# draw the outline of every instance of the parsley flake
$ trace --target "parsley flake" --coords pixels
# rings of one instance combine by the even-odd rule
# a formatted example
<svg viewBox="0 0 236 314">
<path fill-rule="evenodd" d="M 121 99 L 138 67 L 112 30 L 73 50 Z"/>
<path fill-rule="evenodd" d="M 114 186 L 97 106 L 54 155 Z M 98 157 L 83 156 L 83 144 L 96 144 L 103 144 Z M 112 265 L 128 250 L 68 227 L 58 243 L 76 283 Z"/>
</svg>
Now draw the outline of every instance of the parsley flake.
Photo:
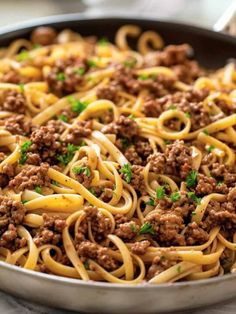
<svg viewBox="0 0 236 314">
<path fill-rule="evenodd" d="M 23 50 L 16 56 L 16 60 L 20 62 L 29 60 L 30 58 L 29 52 L 27 50 Z"/>
<path fill-rule="evenodd" d="M 125 67 L 129 68 L 133 68 L 136 64 L 136 60 L 125 60 L 123 63 Z"/>
<path fill-rule="evenodd" d="M 61 72 L 56 75 L 56 79 L 59 81 L 65 81 L 65 77 L 66 78 L 64 73 L 62 72 Z"/>
<path fill-rule="evenodd" d="M 181 271 L 181 267 L 180 264 L 177 268 L 177 271 L 180 275 Z"/>
<path fill-rule="evenodd" d="M 137 230 L 136 225 L 132 224 L 131 223 L 130 227 L 133 232 L 137 232 Z"/>
<path fill-rule="evenodd" d="M 85 167 L 75 167 L 74 166 L 73 171 L 76 175 L 79 174 L 85 174 L 88 178 L 91 174 L 91 172 L 89 167 L 83 166 Z"/>
<path fill-rule="evenodd" d="M 132 176 L 132 172 L 131 165 L 129 164 L 124 164 L 120 170 L 120 174 L 121 172 L 124 176 L 125 181 L 128 183 L 132 182 L 131 181 Z"/>
<path fill-rule="evenodd" d="M 146 205 L 155 206 L 155 202 L 153 198 L 150 198 L 149 201 L 146 202 Z"/>
<path fill-rule="evenodd" d="M 155 232 L 151 224 L 147 222 L 145 222 L 141 227 L 138 233 L 141 234 L 150 233 L 151 235 L 155 235 Z"/>
<path fill-rule="evenodd" d="M 197 197 L 195 193 L 193 192 L 188 192 L 187 194 L 188 198 L 192 199 L 193 201 L 199 205 L 201 202 L 201 198 Z"/>
<path fill-rule="evenodd" d="M 176 110 L 177 108 L 177 106 L 175 105 L 170 105 L 168 109 L 169 110 Z"/>
<path fill-rule="evenodd" d="M 79 67 L 81 68 L 76 68 L 72 71 L 76 74 L 80 74 L 78 75 L 83 76 L 84 75 L 86 70 L 85 69 L 84 67 Z"/>
<path fill-rule="evenodd" d="M 24 93 L 24 85 L 25 84 L 21 83 L 19 85 L 20 92 L 23 93 Z"/>
<path fill-rule="evenodd" d="M 203 132 L 205 135 L 209 135 L 209 131 L 205 129 L 204 128 Z"/>
<path fill-rule="evenodd" d="M 29 201 L 27 200 L 22 200 L 21 203 L 23 204 L 25 204 Z"/>
<path fill-rule="evenodd" d="M 58 161 L 60 161 L 63 165 L 67 165 L 73 158 L 75 153 L 80 147 L 76 146 L 72 144 L 68 144 L 67 146 L 67 150 L 66 154 L 62 155 L 60 155 L 57 157 Z"/>
<path fill-rule="evenodd" d="M 19 163 L 21 164 L 25 164 L 26 160 L 27 162 L 28 157 L 27 152 L 30 147 L 32 143 L 29 139 L 28 141 L 27 141 L 21 145 L 20 151 L 21 155 L 20 160 L 19 158 Z"/>
<path fill-rule="evenodd" d="M 159 198 L 159 200 L 163 198 L 165 195 L 165 187 L 163 186 L 159 186 L 156 190 L 156 196 L 158 200 Z"/>
<path fill-rule="evenodd" d="M 97 43 L 98 43 L 99 46 L 107 46 L 109 42 L 107 38 L 106 37 L 102 37 L 104 38 L 99 39 Z"/>
<path fill-rule="evenodd" d="M 196 212 L 194 211 L 190 214 L 193 216 L 197 215 L 196 214 Z"/>
<path fill-rule="evenodd" d="M 187 118 L 191 118 L 191 114 L 188 112 L 186 112 L 185 115 Z"/>
<path fill-rule="evenodd" d="M 197 182 L 197 178 L 198 172 L 195 170 L 191 170 L 186 179 L 186 184 L 189 189 L 189 187 L 193 187 L 195 186 Z"/>
<path fill-rule="evenodd" d="M 62 114 L 58 116 L 58 119 L 64 122 L 68 122 L 68 117 L 66 115 Z"/>
<path fill-rule="evenodd" d="M 172 202 L 175 202 L 179 200 L 181 196 L 180 193 L 181 192 L 173 192 L 170 197 Z"/>
<path fill-rule="evenodd" d="M 78 115 L 87 108 L 88 104 L 85 102 L 83 102 L 74 98 L 75 97 L 68 97 L 68 100 L 70 103 L 72 111 L 78 114 Z"/>
<path fill-rule="evenodd" d="M 52 183 L 52 185 L 57 186 L 59 186 L 58 182 L 53 180 Z"/>
<path fill-rule="evenodd" d="M 210 153 L 215 149 L 215 146 L 211 145 L 207 148 L 207 152 Z"/>
<path fill-rule="evenodd" d="M 38 186 L 35 187 L 35 192 L 39 193 L 37 194 L 42 194 L 42 187 Z"/>
<path fill-rule="evenodd" d="M 97 67 L 97 65 L 95 61 L 91 60 L 87 60 L 87 63 L 90 68 L 95 67 Z"/>
<path fill-rule="evenodd" d="M 149 76 L 146 74 L 142 74 L 138 76 L 138 79 L 141 80 L 145 80 L 149 79 Z"/>
</svg>

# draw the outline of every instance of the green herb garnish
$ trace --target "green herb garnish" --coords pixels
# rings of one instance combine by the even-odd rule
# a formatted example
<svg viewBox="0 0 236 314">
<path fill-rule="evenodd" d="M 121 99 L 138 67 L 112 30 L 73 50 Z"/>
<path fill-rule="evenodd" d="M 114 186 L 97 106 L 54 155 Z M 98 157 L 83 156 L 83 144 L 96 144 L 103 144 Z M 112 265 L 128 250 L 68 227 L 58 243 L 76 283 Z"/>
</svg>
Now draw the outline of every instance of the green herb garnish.
<svg viewBox="0 0 236 314">
<path fill-rule="evenodd" d="M 165 195 L 165 186 L 159 186 L 156 190 L 156 195 L 157 199 L 162 199 Z"/>
<path fill-rule="evenodd" d="M 87 60 L 87 63 L 89 67 L 97 67 L 97 65 L 95 61 L 91 60 Z"/>
<path fill-rule="evenodd" d="M 42 187 L 38 186 L 35 187 L 35 192 L 39 193 L 37 194 L 42 194 Z"/>
<path fill-rule="evenodd" d="M 130 142 L 129 142 L 128 138 L 122 138 L 121 141 L 122 148 L 125 149 L 129 147 L 130 146 Z"/>
<path fill-rule="evenodd" d="M 52 181 L 52 185 L 57 186 L 59 186 L 58 182 L 53 180 Z"/>
<path fill-rule="evenodd" d="M 186 179 L 186 184 L 189 189 L 189 187 L 193 187 L 195 186 L 197 182 L 197 178 L 198 172 L 195 170 L 191 170 Z"/>
<path fill-rule="evenodd" d="M 30 55 L 28 51 L 27 50 L 23 50 L 16 56 L 16 60 L 20 62 L 25 61 L 30 59 Z"/>
<path fill-rule="evenodd" d="M 22 200 L 21 203 L 24 204 L 28 202 L 30 200 Z"/>
<path fill-rule="evenodd" d="M 177 268 L 177 272 L 180 273 L 181 273 L 181 268 L 180 264 Z"/>
<path fill-rule="evenodd" d="M 202 131 L 205 135 L 209 135 L 209 131 L 205 129 Z"/>
<path fill-rule="evenodd" d="M 169 110 L 176 110 L 177 108 L 177 106 L 175 105 L 170 105 L 168 109 Z"/>
<path fill-rule="evenodd" d="M 151 235 L 155 235 L 155 232 L 151 224 L 147 222 L 145 222 L 141 227 L 138 233 L 141 234 L 150 233 Z"/>
<path fill-rule="evenodd" d="M 58 116 L 58 119 L 65 122 L 68 122 L 68 117 L 66 115 L 62 114 Z"/>
<path fill-rule="evenodd" d="M 213 152 L 211 151 L 215 149 L 215 146 L 211 145 L 207 148 L 207 152 L 209 153 Z"/>
<path fill-rule="evenodd" d="M 24 93 L 24 84 L 22 83 L 19 84 L 20 92 L 23 93 Z"/>
<path fill-rule="evenodd" d="M 186 112 L 185 115 L 187 118 L 191 118 L 191 114 L 188 112 Z"/>
<path fill-rule="evenodd" d="M 132 176 L 132 172 L 131 165 L 129 164 L 124 164 L 120 170 L 120 174 L 121 172 L 124 176 L 125 181 L 128 183 L 132 182 L 131 181 Z"/>
<path fill-rule="evenodd" d="M 171 144 L 171 141 L 169 140 L 164 140 L 164 143 L 167 145 Z"/>
<path fill-rule="evenodd" d="M 137 232 L 137 229 L 135 225 L 133 224 L 131 224 L 130 227 L 133 232 Z"/>
<path fill-rule="evenodd" d="M 66 154 L 62 155 L 60 155 L 57 157 L 58 161 L 60 161 L 63 165 L 67 165 L 73 158 L 75 153 L 80 147 L 76 146 L 72 144 L 68 144 L 67 146 L 67 150 Z"/>
<path fill-rule="evenodd" d="M 190 214 L 193 216 L 197 215 L 196 214 L 196 212 L 194 211 Z"/>
<path fill-rule="evenodd" d="M 21 164 L 25 164 L 25 163 L 27 160 L 28 159 L 27 152 L 30 147 L 32 143 L 29 139 L 28 141 L 27 141 L 21 145 L 20 151 L 21 155 L 20 160 L 19 158 L 19 163 Z"/>
<path fill-rule="evenodd" d="M 70 103 L 72 111 L 78 114 L 79 114 L 87 108 L 88 104 L 86 102 L 82 102 L 79 100 L 75 99 L 75 98 L 70 96 L 69 98 L 68 96 L 68 100 Z"/>
<path fill-rule="evenodd" d="M 193 192 L 188 192 L 187 194 L 188 198 L 192 199 L 193 201 L 199 205 L 201 202 L 201 198 L 197 197 L 195 193 Z"/>
<path fill-rule="evenodd" d="M 136 60 L 132 60 L 130 61 L 127 60 L 123 62 L 124 66 L 128 68 L 133 68 L 136 64 Z"/>
<path fill-rule="evenodd" d="M 149 79 L 149 76 L 146 74 L 142 74 L 138 76 L 138 79 L 141 80 L 145 80 Z"/>
<path fill-rule="evenodd" d="M 153 198 L 150 198 L 149 201 L 146 202 L 146 205 L 155 206 L 155 202 Z"/>
<path fill-rule="evenodd" d="M 61 72 L 56 75 L 56 79 L 59 81 L 65 81 L 65 77 L 66 78 L 64 73 L 62 72 Z"/>
<path fill-rule="evenodd" d="M 172 202 L 175 202 L 179 200 L 181 196 L 180 193 L 181 192 L 173 192 L 170 196 Z"/>
<path fill-rule="evenodd" d="M 79 174 L 85 174 L 88 178 L 91 174 L 90 168 L 85 166 L 84 167 L 80 166 L 82 167 L 75 167 L 74 166 L 73 171 L 76 175 Z"/>
<path fill-rule="evenodd" d="M 217 184 L 217 186 L 221 186 L 223 183 L 222 181 L 218 181 Z"/>
<path fill-rule="evenodd" d="M 94 188 L 92 187 L 90 187 L 89 190 L 93 195 L 97 196 Z"/>
<path fill-rule="evenodd" d="M 107 45 L 109 42 L 107 38 L 106 37 L 102 37 L 104 38 L 99 39 L 97 43 L 98 43 L 99 46 L 107 46 Z"/>
<path fill-rule="evenodd" d="M 130 119 L 134 120 L 135 116 L 132 114 L 131 114 L 127 117 Z"/>
<path fill-rule="evenodd" d="M 80 68 L 76 68 L 72 71 L 76 74 L 80 74 L 78 75 L 83 76 L 85 73 L 85 68 L 81 67 Z"/>
</svg>

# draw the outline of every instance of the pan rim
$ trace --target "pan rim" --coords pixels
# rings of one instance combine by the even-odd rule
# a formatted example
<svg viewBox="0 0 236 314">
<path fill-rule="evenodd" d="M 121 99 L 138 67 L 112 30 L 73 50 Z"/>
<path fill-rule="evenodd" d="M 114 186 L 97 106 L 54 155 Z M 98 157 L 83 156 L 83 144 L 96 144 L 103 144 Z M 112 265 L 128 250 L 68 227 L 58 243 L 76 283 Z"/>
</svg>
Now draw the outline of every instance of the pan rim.
<svg viewBox="0 0 236 314">
<path fill-rule="evenodd" d="M 26 31 L 38 26 L 54 25 L 70 22 L 112 20 L 118 21 L 143 22 L 150 22 L 161 23 L 175 27 L 186 27 L 190 31 L 197 32 L 203 35 L 213 37 L 213 38 L 229 42 L 236 45 L 236 38 L 226 34 L 216 32 L 212 30 L 189 24 L 171 20 L 171 21 L 164 19 L 156 19 L 153 17 L 149 17 L 144 15 L 140 17 L 136 15 L 124 14 L 120 15 L 114 14 L 96 14 L 74 13 L 69 14 L 64 14 L 37 18 L 0 27 L 0 41 L 6 36 L 8 36 L 17 32 L 21 32 Z M 0 269 L 3 268 L 15 273 L 20 273 L 30 277 L 37 278 L 59 284 L 65 284 L 73 286 L 81 285 L 88 288 L 105 288 L 114 289 L 138 290 L 149 289 L 162 290 L 171 288 L 176 289 L 183 288 L 187 288 L 190 286 L 197 286 L 201 287 L 205 285 L 220 283 L 226 280 L 229 281 L 236 280 L 236 273 L 205 279 L 170 283 L 156 284 L 151 284 L 147 282 L 136 284 L 125 284 L 90 281 L 85 281 L 78 279 L 71 278 L 37 272 L 33 270 L 26 269 L 0 261 Z"/>
</svg>

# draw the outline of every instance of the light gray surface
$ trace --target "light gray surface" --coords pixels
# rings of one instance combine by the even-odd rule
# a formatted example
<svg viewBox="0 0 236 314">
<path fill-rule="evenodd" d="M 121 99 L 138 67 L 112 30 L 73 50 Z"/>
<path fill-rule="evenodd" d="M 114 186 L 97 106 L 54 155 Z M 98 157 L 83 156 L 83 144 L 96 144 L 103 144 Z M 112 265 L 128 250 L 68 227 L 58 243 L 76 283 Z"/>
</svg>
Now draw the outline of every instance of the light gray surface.
<svg viewBox="0 0 236 314">
<path fill-rule="evenodd" d="M 120 13 L 125 12 L 127 15 L 127 10 L 133 14 L 138 13 L 138 15 L 148 15 L 159 18 L 165 18 L 183 21 L 205 27 L 211 27 L 216 21 L 225 9 L 232 1 L 230 0 L 149 0 L 86 0 L 82 1 L 72 0 L 41 0 L 40 2 L 31 0 L 0 0 L 0 26 L 4 26 L 16 22 L 43 16 L 66 13 L 83 12 L 85 11 L 89 14 L 100 13 Z M 0 313 L 3 314 L 63 314 L 67 312 L 49 309 L 44 307 L 32 304 L 12 297 L 0 292 Z M 190 312 L 193 314 L 232 314 L 236 312 L 236 302 L 231 301 L 223 305 L 212 306 L 209 308 Z"/>
</svg>

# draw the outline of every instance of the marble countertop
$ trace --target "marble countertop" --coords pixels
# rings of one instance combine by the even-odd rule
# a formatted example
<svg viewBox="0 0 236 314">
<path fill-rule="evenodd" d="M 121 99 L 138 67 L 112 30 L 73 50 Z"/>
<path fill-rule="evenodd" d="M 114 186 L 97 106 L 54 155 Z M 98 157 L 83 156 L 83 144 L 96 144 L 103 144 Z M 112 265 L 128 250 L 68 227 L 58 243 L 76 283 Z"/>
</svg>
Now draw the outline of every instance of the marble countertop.
<svg viewBox="0 0 236 314">
<path fill-rule="evenodd" d="M 162 18 L 171 19 L 177 21 L 183 21 L 187 23 L 194 24 L 204 27 L 211 28 L 224 11 L 230 4 L 232 0 L 222 0 L 218 1 L 212 0 L 131 0 L 86 0 L 82 1 L 72 0 L 41 0 L 39 5 L 39 1 L 26 0 L 14 1 L 16 0 L 9 0 L 5 1 L 1 1 L 1 12 L 0 27 L 8 25 L 13 23 L 44 16 L 67 13 L 84 12 L 88 14 L 117 13 L 127 12 L 127 7 L 132 14 L 150 16 L 156 18 Z M 0 314 L 68 314 L 72 312 L 51 309 L 37 305 L 15 298 L 4 293 L 0 292 Z M 210 308 L 193 311 L 190 314 L 234 314 L 236 311 L 236 300 L 227 302 L 225 304 L 212 306 Z"/>
</svg>

